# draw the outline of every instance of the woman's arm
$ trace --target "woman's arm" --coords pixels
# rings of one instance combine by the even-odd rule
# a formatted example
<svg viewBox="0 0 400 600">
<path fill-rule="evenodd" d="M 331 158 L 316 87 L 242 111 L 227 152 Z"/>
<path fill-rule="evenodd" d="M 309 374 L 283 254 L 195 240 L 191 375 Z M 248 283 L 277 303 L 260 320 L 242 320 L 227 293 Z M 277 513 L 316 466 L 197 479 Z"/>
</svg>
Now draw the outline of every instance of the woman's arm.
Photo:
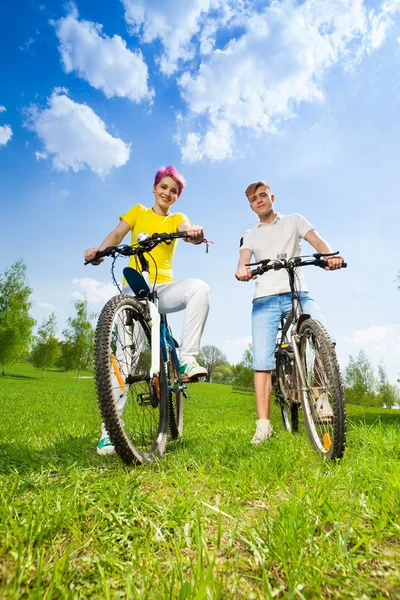
<svg viewBox="0 0 400 600">
<path fill-rule="evenodd" d="M 106 248 L 110 246 L 115 246 L 119 245 L 127 233 L 130 231 L 131 227 L 127 222 L 121 219 L 118 225 L 103 241 L 98 248 L 90 248 L 85 251 L 85 260 L 87 261 L 91 260 L 96 256 L 97 252 Z M 97 265 L 104 261 L 104 258 L 101 258 L 96 261 L 90 264 Z"/>
</svg>

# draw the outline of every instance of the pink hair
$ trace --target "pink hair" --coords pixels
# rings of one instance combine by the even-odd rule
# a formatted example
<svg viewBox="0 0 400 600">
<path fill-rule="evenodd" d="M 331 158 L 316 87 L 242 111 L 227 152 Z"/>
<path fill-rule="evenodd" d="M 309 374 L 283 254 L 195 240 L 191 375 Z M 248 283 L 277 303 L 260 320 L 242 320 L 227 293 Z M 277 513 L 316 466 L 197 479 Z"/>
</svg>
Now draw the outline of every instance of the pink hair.
<svg viewBox="0 0 400 600">
<path fill-rule="evenodd" d="M 186 184 L 184 176 L 172 165 L 165 167 L 164 166 L 159 169 L 155 175 L 154 186 L 157 186 L 160 181 L 165 177 L 171 177 L 178 185 L 178 197 L 180 196 Z"/>
</svg>

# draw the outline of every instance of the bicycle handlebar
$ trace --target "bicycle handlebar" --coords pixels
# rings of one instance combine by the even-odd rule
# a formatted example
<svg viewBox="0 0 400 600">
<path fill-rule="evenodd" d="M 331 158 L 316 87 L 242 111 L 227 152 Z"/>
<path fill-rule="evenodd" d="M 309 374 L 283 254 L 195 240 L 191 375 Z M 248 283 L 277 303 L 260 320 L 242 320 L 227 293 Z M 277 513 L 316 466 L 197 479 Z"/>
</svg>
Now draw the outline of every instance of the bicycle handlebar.
<svg viewBox="0 0 400 600">
<path fill-rule="evenodd" d="M 96 253 L 95 257 L 89 261 L 85 261 L 84 265 L 87 265 L 101 258 L 109 256 L 113 256 L 116 254 L 124 256 L 142 255 L 146 252 L 149 252 L 156 247 L 159 243 L 163 242 L 167 243 L 177 239 L 189 237 L 186 231 L 178 232 L 168 233 L 154 233 L 151 237 L 146 233 L 138 234 L 137 239 L 137 245 L 133 246 L 126 245 L 112 246 L 106 248 Z"/>
<path fill-rule="evenodd" d="M 327 260 L 322 256 L 334 256 L 338 254 L 338 252 L 325 254 L 318 253 L 313 254 L 314 259 L 304 260 L 300 257 L 294 257 L 288 260 L 284 259 L 265 259 L 256 263 L 250 263 L 245 266 L 253 266 L 258 265 L 256 269 L 251 269 L 252 276 L 261 275 L 270 270 L 293 269 L 298 267 L 311 265 L 323 268 L 327 267 L 329 264 Z M 340 268 L 347 268 L 347 263 L 343 263 Z"/>
</svg>

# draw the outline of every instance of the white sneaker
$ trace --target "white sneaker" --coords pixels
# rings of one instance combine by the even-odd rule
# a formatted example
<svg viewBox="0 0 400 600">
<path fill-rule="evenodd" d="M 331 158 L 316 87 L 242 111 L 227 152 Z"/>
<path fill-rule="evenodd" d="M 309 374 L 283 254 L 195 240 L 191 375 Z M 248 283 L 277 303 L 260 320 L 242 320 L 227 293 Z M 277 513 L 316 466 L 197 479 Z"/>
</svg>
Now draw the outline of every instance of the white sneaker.
<svg viewBox="0 0 400 600">
<path fill-rule="evenodd" d="M 333 420 L 333 412 L 329 401 L 327 392 L 321 392 L 316 399 L 315 407 L 318 418 L 318 424 L 331 424 Z"/>
<path fill-rule="evenodd" d="M 115 449 L 108 436 L 107 434 L 107 436 L 103 436 L 101 437 L 97 446 L 97 454 L 102 455 L 109 455 L 115 453 Z"/>
<path fill-rule="evenodd" d="M 199 365 L 197 362 L 194 361 L 189 363 L 182 365 L 180 371 L 182 377 L 182 381 L 189 380 L 193 378 L 201 376 L 207 376 L 207 369 Z"/>
<path fill-rule="evenodd" d="M 273 429 L 271 424 L 269 420 L 265 419 L 258 419 L 257 422 L 255 435 L 253 437 L 251 441 L 252 444 L 259 444 L 267 440 L 271 437 Z"/>
</svg>

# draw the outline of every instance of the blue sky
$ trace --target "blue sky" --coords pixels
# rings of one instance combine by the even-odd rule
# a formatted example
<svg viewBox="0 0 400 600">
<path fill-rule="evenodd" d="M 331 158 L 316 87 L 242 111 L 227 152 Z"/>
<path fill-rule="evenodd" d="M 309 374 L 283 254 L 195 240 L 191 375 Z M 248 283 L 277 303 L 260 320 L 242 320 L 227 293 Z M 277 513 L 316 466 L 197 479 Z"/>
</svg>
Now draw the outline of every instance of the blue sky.
<svg viewBox="0 0 400 600">
<path fill-rule="evenodd" d="M 39 323 L 54 309 L 61 332 L 79 294 L 86 292 L 92 310 L 96 312 L 113 292 L 108 264 L 96 268 L 83 266 L 83 249 L 97 245 L 118 222 L 118 216 L 137 202 L 152 206 L 152 180 L 159 165 L 174 164 L 184 173 L 188 184 L 176 207 L 205 228 L 206 236 L 215 242 L 207 255 L 202 247 L 178 246 L 174 269 L 175 279 L 196 276 L 210 283 L 213 304 L 202 342 L 219 346 L 231 362 L 238 362 L 250 339 L 250 318 L 253 284 L 235 281 L 239 238 L 256 221 L 242 192 L 250 182 L 266 178 L 276 196 L 276 209 L 282 213 L 301 212 L 349 263 L 349 269 L 335 273 L 309 269 L 305 278 L 336 334 L 341 365 L 363 348 L 376 366 L 382 359 L 392 380 L 400 373 L 399 293 L 397 289 L 399 208 L 400 0 L 286 0 L 271 2 L 248 0 L 170 0 L 116 0 L 102 4 L 89 0 L 71 3 L 4 0 L 0 5 L 1 84 L 0 89 L 0 272 L 21 257 L 26 261 L 35 304 L 33 314 Z M 171 320 L 178 337 L 181 317 L 176 314 Z"/>
</svg>

